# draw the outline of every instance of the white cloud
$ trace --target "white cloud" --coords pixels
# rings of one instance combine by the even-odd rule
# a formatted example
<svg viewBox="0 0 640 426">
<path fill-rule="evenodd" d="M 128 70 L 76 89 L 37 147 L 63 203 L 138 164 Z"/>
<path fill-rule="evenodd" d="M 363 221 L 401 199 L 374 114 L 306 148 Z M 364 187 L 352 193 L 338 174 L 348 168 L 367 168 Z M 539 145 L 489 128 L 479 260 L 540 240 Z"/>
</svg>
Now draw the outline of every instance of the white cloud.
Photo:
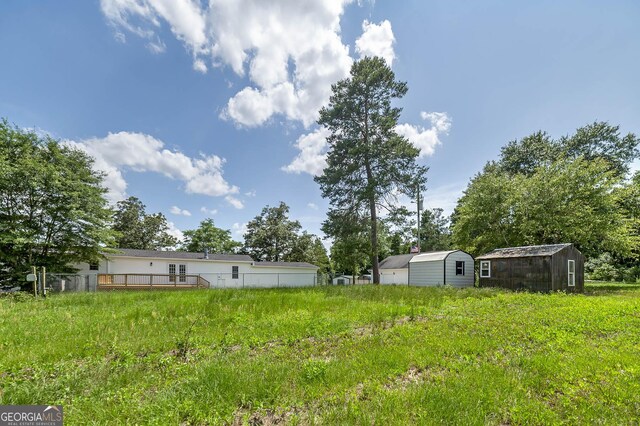
<svg viewBox="0 0 640 426">
<path fill-rule="evenodd" d="M 326 165 L 326 155 L 327 145 L 326 138 L 331 134 L 326 128 L 318 128 L 312 132 L 301 136 L 297 140 L 294 146 L 300 150 L 296 158 L 288 165 L 281 168 L 284 172 L 299 174 L 304 172 L 316 176 L 321 174 Z"/>
<path fill-rule="evenodd" d="M 102 12 L 108 20 L 116 29 L 116 37 L 121 34 L 120 40 L 124 39 L 121 29 L 131 32 L 143 38 L 150 40 L 156 39 L 161 20 L 167 21 L 172 32 L 193 53 L 195 62 L 197 56 L 206 52 L 206 18 L 197 1 L 189 0 L 100 0 Z"/>
<path fill-rule="evenodd" d="M 237 193 L 239 188 L 228 183 L 223 176 L 223 167 L 225 160 L 215 155 L 202 155 L 197 158 L 192 158 L 178 151 L 170 151 L 164 148 L 164 142 L 146 134 L 127 132 L 109 133 L 105 138 L 92 138 L 78 142 L 66 140 L 66 144 L 83 150 L 95 159 L 95 168 L 106 173 L 104 184 L 109 189 L 108 198 L 113 201 L 124 199 L 127 185 L 122 172 L 127 169 L 139 172 L 156 172 L 173 179 L 183 181 L 185 192 L 213 196 L 222 196 Z"/>
<path fill-rule="evenodd" d="M 255 197 L 256 195 L 256 191 L 255 189 L 244 193 L 245 196 L 250 197 Z"/>
<path fill-rule="evenodd" d="M 429 156 L 433 154 L 436 146 L 441 144 L 440 136 L 448 134 L 451 127 L 451 119 L 445 112 L 421 112 L 422 119 L 430 121 L 431 127 L 425 128 L 421 126 L 409 124 L 399 124 L 395 129 L 397 133 L 405 137 L 416 147 L 420 150 L 420 157 Z"/>
<path fill-rule="evenodd" d="M 367 56 L 377 56 L 382 57 L 390 67 L 395 57 L 393 46 L 395 40 L 391 26 L 391 23 L 386 19 L 379 24 L 375 24 L 365 20 L 362 25 L 363 33 L 356 41 L 356 50 L 360 55 L 361 58 Z"/>
<path fill-rule="evenodd" d="M 244 207 L 244 205 L 242 201 L 230 195 L 227 195 L 225 198 L 226 201 L 235 208 L 238 209 L 243 209 Z"/>
<path fill-rule="evenodd" d="M 297 174 L 306 173 L 316 176 L 320 175 L 326 166 L 326 154 L 328 147 L 326 140 L 330 133 L 326 128 L 318 128 L 312 132 L 299 137 L 294 146 L 300 151 L 291 163 L 281 168 L 284 172 Z M 451 119 L 445 112 L 421 112 L 421 119 L 430 121 L 431 127 L 427 128 L 418 125 L 402 124 L 397 125 L 395 129 L 397 133 L 405 137 L 420 150 L 420 157 L 429 156 L 433 154 L 436 146 L 441 144 L 440 136 L 448 134 L 451 127 Z"/>
<path fill-rule="evenodd" d="M 201 212 L 208 215 L 215 215 L 219 212 L 218 211 L 217 209 L 209 209 L 203 206 L 203 207 L 200 208 L 200 212 Z"/>
<path fill-rule="evenodd" d="M 147 43 L 147 47 L 151 52 L 155 54 L 159 54 L 164 53 L 166 49 L 166 45 L 161 40 L 157 40 L 155 41 L 151 41 Z"/>
<path fill-rule="evenodd" d="M 175 205 L 171 207 L 170 212 L 175 215 L 180 215 L 189 217 L 190 215 L 191 217 L 191 212 L 185 209 L 182 209 Z"/>
<path fill-rule="evenodd" d="M 168 226 L 167 233 L 172 236 L 176 238 L 178 241 L 182 241 L 184 239 L 184 235 L 182 231 L 176 227 L 176 225 L 172 222 L 168 222 L 167 224 Z"/>
<path fill-rule="evenodd" d="M 124 42 L 124 32 L 129 32 L 157 44 L 160 27 L 165 23 L 193 56 L 193 68 L 199 72 L 207 72 L 207 62 L 213 66 L 228 66 L 239 76 L 248 76 L 251 83 L 237 92 L 229 101 L 221 116 L 244 126 L 258 126 L 268 121 L 272 116 L 279 114 L 291 120 L 297 120 L 308 126 L 316 120 L 318 109 L 328 101 L 332 83 L 347 76 L 352 62 L 348 46 L 342 43 L 340 33 L 340 19 L 349 0 L 324 0 L 309 2 L 290 0 L 271 2 L 260 0 L 210 0 L 206 5 L 194 0 L 101 0 L 102 12 L 115 30 L 116 38 Z M 363 47 L 380 43 L 378 33 L 385 34 L 391 28 L 384 21 L 380 26 L 369 24 Z"/>
<path fill-rule="evenodd" d="M 208 69 L 204 61 L 200 59 L 196 59 L 193 64 L 193 69 L 201 73 L 206 73 Z"/>
<path fill-rule="evenodd" d="M 119 31 L 116 31 L 114 35 L 115 40 L 121 43 L 126 43 L 126 38 L 125 34 Z"/>
<path fill-rule="evenodd" d="M 317 204 L 316 204 L 312 202 L 311 202 L 307 204 L 308 207 L 314 210 L 318 210 L 318 208 Z"/>
<path fill-rule="evenodd" d="M 242 239 L 247 231 L 247 222 L 243 222 L 245 223 L 233 223 L 232 227 L 231 228 L 232 234 L 238 239 Z"/>
</svg>

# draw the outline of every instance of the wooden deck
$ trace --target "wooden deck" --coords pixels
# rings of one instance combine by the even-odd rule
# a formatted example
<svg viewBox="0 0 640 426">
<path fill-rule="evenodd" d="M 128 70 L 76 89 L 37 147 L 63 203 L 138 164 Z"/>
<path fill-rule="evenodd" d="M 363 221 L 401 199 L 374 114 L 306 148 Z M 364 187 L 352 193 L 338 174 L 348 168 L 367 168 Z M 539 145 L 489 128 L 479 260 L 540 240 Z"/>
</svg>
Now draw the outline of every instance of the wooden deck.
<svg viewBox="0 0 640 426">
<path fill-rule="evenodd" d="M 97 291 L 116 290 L 184 290 L 206 288 L 210 288 L 210 283 L 199 275 L 187 274 L 98 274 Z"/>
</svg>

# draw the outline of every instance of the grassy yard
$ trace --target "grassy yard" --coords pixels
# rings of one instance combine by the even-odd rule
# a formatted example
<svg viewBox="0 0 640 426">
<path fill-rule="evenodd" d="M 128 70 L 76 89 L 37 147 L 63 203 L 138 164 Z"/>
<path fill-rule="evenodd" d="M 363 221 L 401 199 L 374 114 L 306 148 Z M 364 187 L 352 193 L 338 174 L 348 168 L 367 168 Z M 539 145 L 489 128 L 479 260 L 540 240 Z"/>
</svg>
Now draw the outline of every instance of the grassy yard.
<svg viewBox="0 0 640 426">
<path fill-rule="evenodd" d="M 70 294 L 29 301 L 0 300 L 0 404 L 63 404 L 66 424 L 271 424 L 282 421 L 292 424 L 558 424 L 637 424 L 640 414 L 640 286 L 609 284 L 589 285 L 587 295 L 513 293 L 490 289 L 468 289 L 358 286 L 300 289 Z"/>
</svg>

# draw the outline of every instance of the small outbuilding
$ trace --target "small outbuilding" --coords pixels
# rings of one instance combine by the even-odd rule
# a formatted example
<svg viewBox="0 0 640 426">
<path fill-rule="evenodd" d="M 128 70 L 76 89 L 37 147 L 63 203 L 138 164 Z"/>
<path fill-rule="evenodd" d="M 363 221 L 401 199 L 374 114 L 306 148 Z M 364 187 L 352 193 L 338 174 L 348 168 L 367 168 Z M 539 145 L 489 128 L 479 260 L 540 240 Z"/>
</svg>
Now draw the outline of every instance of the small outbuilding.
<svg viewBox="0 0 640 426">
<path fill-rule="evenodd" d="M 475 281 L 474 266 L 474 259 L 470 254 L 460 250 L 452 250 L 448 251 L 442 251 L 422 253 L 414 255 L 409 261 L 408 273 L 409 285 L 422 286 L 427 286 L 450 285 L 457 287 L 468 287 L 473 286 Z"/>
<path fill-rule="evenodd" d="M 351 276 L 345 275 L 338 275 L 333 278 L 332 283 L 336 285 L 340 285 L 351 284 L 352 278 Z"/>
<path fill-rule="evenodd" d="M 484 287 L 501 287 L 516 290 L 526 290 L 540 292 L 563 291 L 580 293 L 584 291 L 584 255 L 571 244 L 562 244 L 544 245 L 504 248 L 497 249 L 478 257 L 479 265 L 479 286 Z"/>
<path fill-rule="evenodd" d="M 380 277 L 380 284 L 408 285 L 409 281 L 408 273 L 409 269 L 409 261 L 417 254 L 403 254 L 401 255 L 396 255 L 390 256 L 381 261 L 379 265 Z"/>
</svg>

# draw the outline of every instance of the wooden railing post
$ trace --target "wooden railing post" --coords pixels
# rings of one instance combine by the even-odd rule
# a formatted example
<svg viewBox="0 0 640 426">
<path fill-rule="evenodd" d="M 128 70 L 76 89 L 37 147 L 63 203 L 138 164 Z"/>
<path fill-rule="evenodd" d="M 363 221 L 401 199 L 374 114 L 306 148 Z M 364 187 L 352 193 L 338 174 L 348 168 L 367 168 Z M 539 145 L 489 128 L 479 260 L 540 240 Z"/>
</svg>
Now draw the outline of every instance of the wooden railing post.
<svg viewBox="0 0 640 426">
<path fill-rule="evenodd" d="M 153 274 L 151 274 L 149 275 L 150 279 L 150 287 L 152 287 L 153 283 Z"/>
<path fill-rule="evenodd" d="M 124 278 L 125 284 L 125 288 L 128 284 L 128 274 L 125 274 L 124 276 L 125 280 Z"/>
</svg>

